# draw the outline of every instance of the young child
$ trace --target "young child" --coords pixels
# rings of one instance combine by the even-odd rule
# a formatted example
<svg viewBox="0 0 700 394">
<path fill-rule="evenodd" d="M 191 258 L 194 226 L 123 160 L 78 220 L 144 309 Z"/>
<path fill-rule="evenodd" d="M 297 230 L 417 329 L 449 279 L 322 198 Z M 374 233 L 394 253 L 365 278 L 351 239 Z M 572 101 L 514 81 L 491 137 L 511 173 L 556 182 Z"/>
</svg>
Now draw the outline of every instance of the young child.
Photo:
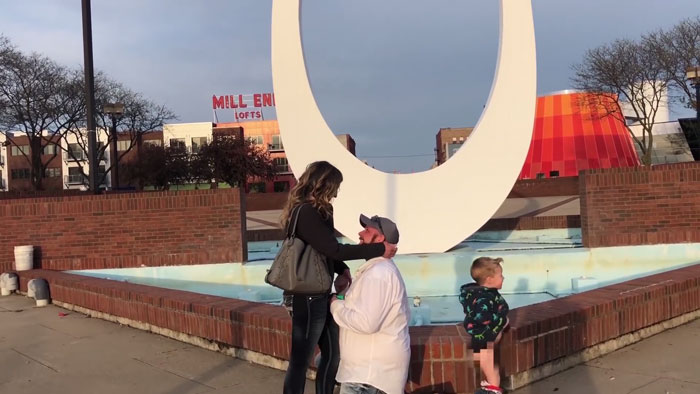
<svg viewBox="0 0 700 394">
<path fill-rule="evenodd" d="M 460 300 L 465 314 L 464 325 L 467 332 L 472 338 L 471 342 L 474 353 L 480 353 L 480 367 L 486 379 L 481 382 L 481 388 L 475 393 L 501 393 L 499 372 L 494 360 L 494 345 L 500 341 L 502 331 L 508 324 L 507 314 L 509 309 L 505 300 L 498 291 L 502 286 L 504 278 L 502 274 L 502 258 L 479 257 L 473 262 L 470 270 L 471 276 L 477 283 L 470 283 L 460 286 Z"/>
</svg>

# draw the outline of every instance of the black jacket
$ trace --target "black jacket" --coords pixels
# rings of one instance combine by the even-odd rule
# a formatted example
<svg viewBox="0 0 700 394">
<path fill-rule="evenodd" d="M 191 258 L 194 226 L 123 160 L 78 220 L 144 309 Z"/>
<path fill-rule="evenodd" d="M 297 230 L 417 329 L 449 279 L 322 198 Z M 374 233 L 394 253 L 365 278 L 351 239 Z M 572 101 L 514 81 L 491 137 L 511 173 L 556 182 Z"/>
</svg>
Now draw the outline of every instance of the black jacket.
<svg viewBox="0 0 700 394">
<path fill-rule="evenodd" d="M 484 287 L 474 283 L 470 283 L 461 286 L 459 299 L 464 311 L 465 315 L 464 325 L 467 332 L 478 340 L 482 340 L 493 341 L 504 328 L 509 308 L 505 300 L 496 289 Z"/>
<path fill-rule="evenodd" d="M 368 259 L 378 257 L 383 255 L 385 250 L 383 243 L 363 244 L 353 245 L 339 243 L 335 236 L 335 230 L 332 216 L 324 220 L 319 211 L 310 204 L 303 204 L 300 209 L 296 230 L 296 236 L 311 246 L 319 252 L 328 258 L 328 273 L 333 273 L 342 274 L 348 267 L 343 260 Z M 295 220 L 293 216 L 289 220 L 291 221 Z M 291 228 L 288 234 L 291 233 Z"/>
</svg>

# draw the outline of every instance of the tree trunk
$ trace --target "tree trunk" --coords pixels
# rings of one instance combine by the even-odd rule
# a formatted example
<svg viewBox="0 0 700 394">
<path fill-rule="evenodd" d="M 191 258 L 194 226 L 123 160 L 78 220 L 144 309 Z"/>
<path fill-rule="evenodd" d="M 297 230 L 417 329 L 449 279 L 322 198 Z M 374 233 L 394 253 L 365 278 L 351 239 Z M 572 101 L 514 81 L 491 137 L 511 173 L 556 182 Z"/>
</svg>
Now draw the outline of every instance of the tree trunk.
<svg viewBox="0 0 700 394">
<path fill-rule="evenodd" d="M 41 138 L 33 135 L 30 139 L 30 144 L 31 174 L 30 176 L 32 185 L 35 191 L 43 190 L 43 172 L 42 153 Z"/>
</svg>

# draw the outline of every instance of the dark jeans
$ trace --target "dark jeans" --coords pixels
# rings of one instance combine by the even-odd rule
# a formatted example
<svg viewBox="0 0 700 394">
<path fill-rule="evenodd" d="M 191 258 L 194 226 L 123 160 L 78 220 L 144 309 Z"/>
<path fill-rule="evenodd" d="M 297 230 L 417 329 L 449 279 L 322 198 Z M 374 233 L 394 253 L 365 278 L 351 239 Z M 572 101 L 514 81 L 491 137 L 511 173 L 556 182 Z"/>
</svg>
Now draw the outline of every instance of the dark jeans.
<svg viewBox="0 0 700 394">
<path fill-rule="evenodd" d="M 321 358 L 318 366 L 316 380 L 316 394 L 332 394 L 339 363 L 339 330 L 330 313 L 328 296 L 308 296 L 294 295 L 293 300 L 292 327 L 292 341 L 289 365 L 286 373 L 283 394 L 303 394 L 306 380 L 306 373 L 311 358 L 317 344 L 321 349 Z"/>
</svg>

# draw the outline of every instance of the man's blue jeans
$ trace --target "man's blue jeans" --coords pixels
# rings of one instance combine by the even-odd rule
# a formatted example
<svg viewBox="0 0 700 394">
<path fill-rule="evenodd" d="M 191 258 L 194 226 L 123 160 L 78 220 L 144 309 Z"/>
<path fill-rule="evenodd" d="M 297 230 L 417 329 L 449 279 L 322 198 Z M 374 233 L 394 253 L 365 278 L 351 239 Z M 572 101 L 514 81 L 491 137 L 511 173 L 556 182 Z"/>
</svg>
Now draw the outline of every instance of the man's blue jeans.
<svg viewBox="0 0 700 394">
<path fill-rule="evenodd" d="M 341 388 L 339 394 L 386 394 L 386 393 L 368 384 L 358 383 L 342 383 Z"/>
</svg>

